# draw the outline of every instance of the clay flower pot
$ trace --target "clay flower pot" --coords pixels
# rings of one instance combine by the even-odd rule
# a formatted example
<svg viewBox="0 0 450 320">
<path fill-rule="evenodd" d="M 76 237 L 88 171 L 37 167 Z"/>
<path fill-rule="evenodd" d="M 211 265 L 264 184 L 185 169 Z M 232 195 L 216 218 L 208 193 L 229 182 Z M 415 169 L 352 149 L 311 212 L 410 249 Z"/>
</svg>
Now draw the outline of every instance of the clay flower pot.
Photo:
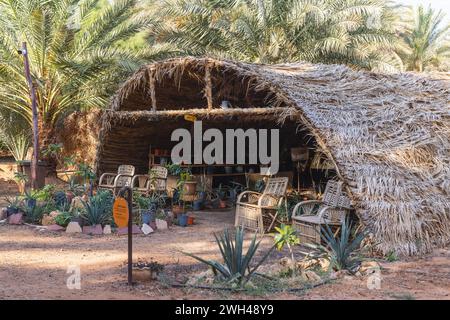
<svg viewBox="0 0 450 320">
<path fill-rule="evenodd" d="M 143 268 L 133 266 L 132 272 L 134 280 L 142 282 L 147 282 L 149 281 L 156 280 L 158 275 L 158 272 L 154 271 L 147 267 L 141 267 Z"/>
<path fill-rule="evenodd" d="M 188 216 L 187 220 L 187 224 L 189 225 L 193 225 L 194 223 L 194 219 L 196 219 L 192 216 Z"/>
<path fill-rule="evenodd" d="M 196 191 L 197 183 L 197 181 L 187 181 L 184 183 L 183 190 L 183 194 L 186 195 L 190 196 L 191 195 L 195 195 Z"/>
<path fill-rule="evenodd" d="M 227 207 L 227 204 L 225 200 L 220 200 L 219 203 L 219 208 L 223 209 Z"/>
</svg>

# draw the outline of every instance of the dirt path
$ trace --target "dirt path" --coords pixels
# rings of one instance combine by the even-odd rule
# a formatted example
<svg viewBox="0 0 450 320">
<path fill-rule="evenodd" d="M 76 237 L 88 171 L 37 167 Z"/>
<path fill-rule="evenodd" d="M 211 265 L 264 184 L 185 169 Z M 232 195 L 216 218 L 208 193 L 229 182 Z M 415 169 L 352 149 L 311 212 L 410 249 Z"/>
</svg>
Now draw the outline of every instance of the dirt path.
<svg viewBox="0 0 450 320">
<path fill-rule="evenodd" d="M 26 226 L 0 226 L 0 297 L 5 299 L 196 299 L 218 298 L 223 299 L 250 299 L 254 298 L 285 299 L 450 299 L 450 250 L 438 250 L 425 258 L 406 261 L 383 264 L 381 290 L 368 290 L 365 279 L 346 278 L 297 294 L 276 294 L 257 296 L 248 296 L 203 290 L 167 288 L 163 283 L 157 282 L 147 285 L 138 285 L 131 289 L 126 285 L 126 272 L 124 264 L 127 257 L 127 238 L 114 235 L 97 237 L 84 235 L 69 235 L 62 233 L 41 232 Z M 166 265 L 165 273 L 173 281 L 183 282 L 192 274 L 206 268 L 178 251 L 182 250 L 197 254 L 207 258 L 217 258 L 217 252 L 212 233 L 233 225 L 233 212 L 201 212 L 197 216 L 198 225 L 186 228 L 174 227 L 170 230 L 157 232 L 149 236 L 138 235 L 134 237 L 134 257 L 148 259 L 152 258 Z M 68 266 L 79 266 L 81 271 L 81 290 L 69 290 L 66 285 Z M 263 241 L 262 249 L 268 248 L 272 240 L 267 236 Z M 273 253 L 272 262 L 280 258 L 283 254 Z"/>
</svg>

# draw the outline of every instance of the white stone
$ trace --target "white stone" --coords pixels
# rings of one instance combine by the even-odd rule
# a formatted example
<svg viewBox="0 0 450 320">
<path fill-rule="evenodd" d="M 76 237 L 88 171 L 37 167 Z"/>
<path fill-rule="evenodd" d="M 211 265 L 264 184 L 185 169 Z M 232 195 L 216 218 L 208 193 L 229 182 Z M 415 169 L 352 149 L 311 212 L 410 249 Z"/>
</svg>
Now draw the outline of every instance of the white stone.
<svg viewBox="0 0 450 320">
<path fill-rule="evenodd" d="M 112 233 L 111 226 L 109 225 L 105 225 L 103 229 L 103 234 L 110 234 Z"/>
<path fill-rule="evenodd" d="M 154 231 L 149 225 L 145 224 L 143 224 L 142 229 L 141 227 L 142 232 L 146 235 L 153 233 Z"/>
<path fill-rule="evenodd" d="M 71 222 L 67 225 L 66 229 L 66 233 L 82 233 L 82 229 L 79 224 L 78 222 Z"/>
<path fill-rule="evenodd" d="M 163 230 L 168 229 L 168 226 L 167 221 L 159 219 L 156 219 L 156 225 L 158 230 Z"/>
</svg>

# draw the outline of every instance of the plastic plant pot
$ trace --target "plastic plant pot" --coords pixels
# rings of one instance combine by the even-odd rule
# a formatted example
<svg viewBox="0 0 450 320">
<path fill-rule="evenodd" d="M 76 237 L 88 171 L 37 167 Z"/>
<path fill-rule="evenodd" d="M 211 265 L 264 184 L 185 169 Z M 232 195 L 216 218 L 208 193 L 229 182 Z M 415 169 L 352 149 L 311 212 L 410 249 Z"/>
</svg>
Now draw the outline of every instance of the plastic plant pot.
<svg viewBox="0 0 450 320">
<path fill-rule="evenodd" d="M 193 209 L 194 211 L 198 211 L 202 209 L 203 205 L 203 200 L 201 199 L 197 200 L 196 199 L 193 203 Z"/>
<path fill-rule="evenodd" d="M 188 216 L 185 214 L 180 214 L 178 218 L 178 222 L 179 226 L 184 227 L 186 227 L 188 224 Z"/>
<path fill-rule="evenodd" d="M 26 202 L 28 208 L 32 209 L 33 208 L 36 206 L 37 200 L 35 199 L 28 199 Z"/>
<path fill-rule="evenodd" d="M 152 212 L 151 211 L 147 211 L 142 213 L 142 223 L 145 224 L 150 225 L 150 223 L 154 220 L 153 217 L 154 216 Z"/>
</svg>

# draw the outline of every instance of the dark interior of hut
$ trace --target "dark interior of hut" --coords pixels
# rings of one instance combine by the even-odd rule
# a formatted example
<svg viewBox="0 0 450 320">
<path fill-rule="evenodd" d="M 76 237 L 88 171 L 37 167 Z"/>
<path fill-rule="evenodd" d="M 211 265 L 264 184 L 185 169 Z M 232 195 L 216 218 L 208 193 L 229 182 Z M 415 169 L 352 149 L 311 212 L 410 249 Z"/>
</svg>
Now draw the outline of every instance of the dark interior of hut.
<svg viewBox="0 0 450 320">
<path fill-rule="evenodd" d="M 217 128 L 225 135 L 225 129 L 279 129 L 279 176 L 288 176 L 292 189 L 312 189 L 319 193 L 323 192 L 327 181 L 335 175 L 334 169 L 318 150 L 315 140 L 301 124 L 299 118 L 289 117 L 281 123 L 277 114 L 251 113 L 243 115 L 234 115 L 226 110 L 257 108 L 261 109 L 288 106 L 280 99 L 276 100 L 276 94 L 262 85 L 254 78 L 237 75 L 235 71 L 218 68 L 211 68 L 209 86 L 204 76 L 206 70 L 197 70 L 197 66 L 187 65 L 179 76 L 174 73 L 155 80 L 153 108 L 157 111 L 203 109 L 201 118 L 204 131 L 210 128 Z M 184 128 L 192 132 L 194 124 L 178 114 L 158 119 L 142 119 L 129 124 L 122 124 L 114 128 L 107 139 L 114 143 L 105 142 L 103 169 L 114 170 L 119 163 L 117 159 L 108 163 L 108 154 L 120 154 L 124 149 L 128 150 L 126 159 L 132 159 L 138 173 L 146 174 L 151 166 L 165 164 L 171 162 L 170 151 L 179 142 L 171 141 L 171 135 L 174 130 Z M 246 177 L 250 174 L 260 174 L 262 164 L 234 164 L 183 164 L 195 175 L 208 175 L 212 189 L 222 184 L 228 185 L 233 182 L 246 183 Z M 122 102 L 121 111 L 145 110 L 151 111 L 151 94 L 148 89 L 149 78 L 140 84 L 143 88 L 137 88 Z M 208 100 L 215 110 L 222 109 L 221 114 L 208 115 Z M 246 160 L 250 157 L 246 148 Z M 203 147 L 209 143 L 203 141 Z"/>
<path fill-rule="evenodd" d="M 263 129 L 268 129 L 269 135 L 266 140 L 270 143 L 270 129 L 279 129 L 279 170 L 277 176 L 284 176 L 289 177 L 289 185 L 294 189 L 315 189 L 317 193 L 323 192 L 326 182 L 335 175 L 335 171 L 317 150 L 315 140 L 296 119 L 285 119 L 284 123 L 279 123 L 277 118 L 272 115 L 250 115 L 241 117 L 224 115 L 219 117 L 209 118 L 202 118 L 202 132 L 212 128 L 221 130 L 224 138 L 226 129 L 241 129 L 245 131 L 252 129 L 258 130 Z M 139 142 L 129 144 L 128 148 L 132 148 L 126 153 L 129 160 L 133 159 L 130 164 L 136 165 L 138 173 L 147 173 L 150 167 L 156 165 L 165 165 L 171 162 L 171 150 L 180 141 L 171 141 L 172 132 L 177 129 L 183 128 L 188 130 L 191 134 L 191 145 L 193 151 L 194 139 L 197 141 L 203 138 L 194 135 L 194 123 L 181 117 L 176 119 L 164 120 L 164 125 L 156 124 L 160 122 L 141 123 L 142 128 L 135 130 L 128 128 L 115 128 L 119 131 L 128 130 L 140 133 Z M 231 185 L 235 182 L 246 185 L 249 174 L 259 175 L 264 165 L 259 162 L 255 164 L 249 164 L 249 141 L 247 138 L 245 152 L 246 164 L 238 164 L 237 155 L 239 151 L 235 149 L 233 165 L 229 163 L 209 165 L 203 162 L 195 164 L 192 158 L 190 164 L 185 162 L 182 166 L 189 169 L 196 176 L 208 176 L 212 189 L 220 185 Z M 224 163 L 226 161 L 226 140 L 223 144 Z M 202 141 L 202 151 L 210 142 Z M 268 156 L 272 151 L 269 145 Z"/>
</svg>

